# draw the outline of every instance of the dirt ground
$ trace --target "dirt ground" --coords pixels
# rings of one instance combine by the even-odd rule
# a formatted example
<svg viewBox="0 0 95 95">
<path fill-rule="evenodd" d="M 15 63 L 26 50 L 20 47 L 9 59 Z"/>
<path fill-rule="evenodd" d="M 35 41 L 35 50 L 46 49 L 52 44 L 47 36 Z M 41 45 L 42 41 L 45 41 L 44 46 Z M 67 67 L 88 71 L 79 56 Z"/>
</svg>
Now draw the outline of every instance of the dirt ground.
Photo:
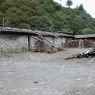
<svg viewBox="0 0 95 95">
<path fill-rule="evenodd" d="M 64 58 L 80 52 L 84 52 L 90 50 L 88 49 L 66 49 L 66 51 L 58 52 L 54 54 L 36 53 L 28 52 L 12 54 L 1 54 L 0 57 L 0 95 L 95 95 L 95 63 L 94 58 L 90 58 L 86 59 L 87 58 L 79 59 L 75 59 L 65 60 Z"/>
</svg>

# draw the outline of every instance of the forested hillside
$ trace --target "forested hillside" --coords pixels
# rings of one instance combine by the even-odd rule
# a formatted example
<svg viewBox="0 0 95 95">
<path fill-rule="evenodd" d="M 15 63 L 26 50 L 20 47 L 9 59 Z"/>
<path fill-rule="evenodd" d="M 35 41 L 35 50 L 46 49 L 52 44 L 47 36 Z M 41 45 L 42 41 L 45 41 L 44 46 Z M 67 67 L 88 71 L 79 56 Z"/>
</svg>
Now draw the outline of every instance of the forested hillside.
<svg viewBox="0 0 95 95">
<path fill-rule="evenodd" d="M 79 7 L 78 7 L 74 9 L 66 8 L 61 6 L 60 4 L 53 2 L 53 0 L 0 0 L 0 26 L 2 26 L 2 22 L 4 22 L 5 26 L 10 27 L 24 28 L 31 29 L 35 29 L 39 30 L 48 31 L 52 32 L 61 31 L 69 33 L 80 34 L 95 33 L 95 19 L 90 16 L 83 8 Z"/>
</svg>

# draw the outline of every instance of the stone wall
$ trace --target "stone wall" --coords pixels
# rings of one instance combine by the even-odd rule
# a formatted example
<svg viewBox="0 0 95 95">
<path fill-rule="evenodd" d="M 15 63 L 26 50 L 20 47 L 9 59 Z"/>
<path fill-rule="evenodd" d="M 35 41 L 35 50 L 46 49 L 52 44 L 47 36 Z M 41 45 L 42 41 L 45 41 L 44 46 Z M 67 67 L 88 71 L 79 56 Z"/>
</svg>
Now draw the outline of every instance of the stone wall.
<svg viewBox="0 0 95 95">
<path fill-rule="evenodd" d="M 36 47 L 36 44 L 37 40 L 35 40 L 34 36 L 33 36 L 25 35 L 27 36 L 21 35 L 23 36 L 19 35 L 17 35 L 13 34 L 15 35 L 10 35 L 6 34 L 6 35 L 1 34 L 0 37 L 0 52 L 15 52 L 30 51 L 35 51 Z M 50 44 L 50 46 L 54 45 L 59 48 L 63 48 L 64 47 L 64 43 L 66 43 L 66 38 L 64 37 L 57 37 L 47 36 L 44 38 L 48 41 L 45 41 L 46 44 Z"/>
<path fill-rule="evenodd" d="M 33 51 L 35 50 L 35 44 L 36 40 L 35 40 L 34 36 L 30 36 L 30 50 Z"/>
<path fill-rule="evenodd" d="M 16 52 L 27 51 L 28 49 L 28 37 L 26 36 L 19 36 L 15 35 L 17 36 L 13 35 L 0 35 L 0 52 Z"/>
<path fill-rule="evenodd" d="M 67 39 L 66 37 L 54 37 L 50 36 L 52 37 L 45 37 L 48 41 L 54 44 L 55 44 L 56 47 L 61 47 L 61 48 L 65 47 L 65 46 Z"/>
<path fill-rule="evenodd" d="M 45 37 L 45 39 L 47 39 L 50 43 L 54 43 L 54 37 L 50 36 L 52 37 Z"/>
<path fill-rule="evenodd" d="M 66 39 L 68 38 L 65 37 L 61 37 L 61 45 L 62 47 L 66 47 Z"/>
<path fill-rule="evenodd" d="M 56 46 L 57 47 L 61 47 L 62 46 L 61 43 L 61 37 L 56 37 L 54 38 L 54 42 Z"/>
</svg>

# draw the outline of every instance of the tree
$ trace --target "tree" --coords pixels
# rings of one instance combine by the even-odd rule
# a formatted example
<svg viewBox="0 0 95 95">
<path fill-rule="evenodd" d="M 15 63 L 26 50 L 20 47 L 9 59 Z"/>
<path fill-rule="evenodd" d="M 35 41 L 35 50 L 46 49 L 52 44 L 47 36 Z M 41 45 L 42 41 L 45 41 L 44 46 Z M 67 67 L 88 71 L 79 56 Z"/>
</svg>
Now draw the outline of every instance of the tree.
<svg viewBox="0 0 95 95">
<path fill-rule="evenodd" d="M 73 31 L 74 36 L 76 34 L 80 34 L 81 24 L 79 19 L 72 19 L 69 23 L 70 30 L 71 28 Z"/>
<path fill-rule="evenodd" d="M 84 11 L 84 9 L 83 4 L 80 4 L 78 8 L 80 11 Z"/>
<path fill-rule="evenodd" d="M 83 34 L 94 34 L 95 32 L 95 30 L 88 27 L 89 28 L 85 28 L 81 31 L 82 33 Z"/>
<path fill-rule="evenodd" d="M 66 5 L 69 6 L 70 9 L 71 5 L 73 5 L 73 2 L 71 0 L 67 0 Z"/>
<path fill-rule="evenodd" d="M 0 0 L 0 6 L 4 1 L 6 0 Z"/>
<path fill-rule="evenodd" d="M 43 4 L 43 8 L 48 12 L 50 13 L 55 12 L 55 10 L 54 6 L 51 5 L 53 4 L 46 5 L 48 4 Z"/>
<path fill-rule="evenodd" d="M 56 31 L 54 32 L 60 31 L 71 32 L 69 33 L 73 32 L 77 34 L 81 33 L 81 32 L 85 34 L 87 30 L 87 32 L 91 31 L 90 33 L 94 32 L 95 28 L 95 19 L 90 16 L 83 7 L 83 5 L 82 4 L 75 9 L 71 9 L 70 7 L 73 3 L 71 2 L 74 0 L 66 0 L 67 2 L 67 6 L 69 6 L 69 8 L 62 7 L 61 5 L 53 1 L 55 0 L 0 0 L 0 26 L 2 26 L 2 22 L 4 18 L 4 25 L 7 27 L 17 27 L 21 28 L 36 29 L 46 31 L 52 31 L 50 32 Z M 59 0 L 61 1 L 63 0 Z"/>
<path fill-rule="evenodd" d="M 50 27 L 52 24 L 51 20 L 46 16 L 32 16 L 31 19 L 31 25 L 32 29 L 43 30 L 44 31 L 48 31 Z"/>
</svg>

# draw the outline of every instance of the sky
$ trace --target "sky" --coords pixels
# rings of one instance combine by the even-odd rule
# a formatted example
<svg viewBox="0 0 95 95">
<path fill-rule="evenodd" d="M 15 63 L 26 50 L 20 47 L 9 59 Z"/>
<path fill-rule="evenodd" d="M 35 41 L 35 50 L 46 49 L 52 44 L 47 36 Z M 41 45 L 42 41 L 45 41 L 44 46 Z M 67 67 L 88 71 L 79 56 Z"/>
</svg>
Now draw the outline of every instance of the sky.
<svg viewBox="0 0 95 95">
<path fill-rule="evenodd" d="M 87 12 L 88 13 L 93 17 L 95 18 L 95 0 L 72 0 L 73 4 L 71 7 L 72 8 L 74 8 L 78 5 L 83 4 L 84 8 Z M 53 0 L 56 2 L 60 3 L 62 4 L 60 5 L 67 7 L 66 5 L 66 1 L 68 0 L 61 0 L 62 1 L 60 2 L 60 0 Z"/>
</svg>

